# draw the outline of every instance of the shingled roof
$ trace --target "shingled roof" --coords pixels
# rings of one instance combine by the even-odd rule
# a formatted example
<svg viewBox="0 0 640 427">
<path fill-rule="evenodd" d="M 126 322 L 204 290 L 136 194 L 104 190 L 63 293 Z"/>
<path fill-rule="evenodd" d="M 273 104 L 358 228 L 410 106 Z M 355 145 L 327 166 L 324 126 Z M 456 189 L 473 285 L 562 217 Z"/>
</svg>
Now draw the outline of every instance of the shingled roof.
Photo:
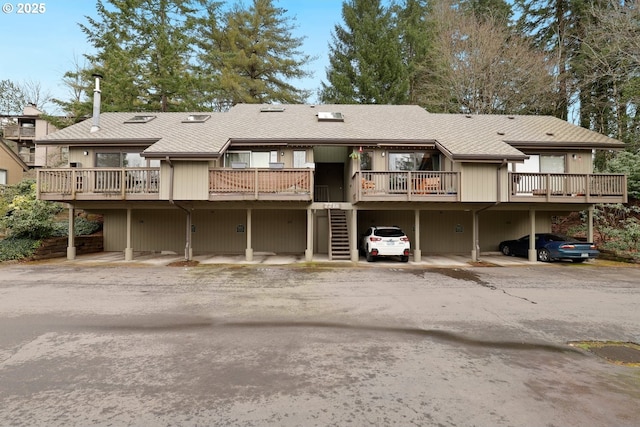
<svg viewBox="0 0 640 427">
<path fill-rule="evenodd" d="M 419 106 L 389 105 L 293 105 L 239 104 L 226 113 L 197 112 L 183 113 L 102 113 L 100 117 L 100 130 L 91 134 L 91 120 L 87 120 L 51 134 L 36 142 L 48 144 L 83 145 L 123 145 L 128 144 L 149 145 L 144 154 L 149 157 L 217 157 L 232 144 L 254 144 L 269 143 L 323 145 L 334 144 L 404 146 L 409 145 L 430 146 L 435 145 L 451 158 L 459 160 L 519 160 L 527 157 L 518 148 L 579 148 L 618 149 L 625 145 L 616 140 L 550 116 L 525 116 L 430 114 Z M 153 116 L 147 121 L 129 122 L 135 116 Z M 189 120 L 189 116 L 206 116 L 206 120 Z M 322 120 L 323 113 L 331 113 L 326 120 Z"/>
</svg>

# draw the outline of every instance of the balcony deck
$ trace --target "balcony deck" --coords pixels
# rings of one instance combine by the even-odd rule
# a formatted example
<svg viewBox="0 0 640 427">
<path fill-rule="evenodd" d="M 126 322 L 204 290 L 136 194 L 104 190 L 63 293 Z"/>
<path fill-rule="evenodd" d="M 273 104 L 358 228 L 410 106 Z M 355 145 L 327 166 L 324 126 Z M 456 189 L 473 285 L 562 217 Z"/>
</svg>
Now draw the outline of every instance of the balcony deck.
<svg viewBox="0 0 640 427">
<path fill-rule="evenodd" d="M 397 201 L 415 201 L 454 202 L 459 201 L 459 174 L 455 172 L 418 172 L 414 171 L 398 172 L 385 172 L 361 171 L 355 173 L 352 179 L 352 189 L 354 189 L 354 198 L 356 202 Z"/>
<path fill-rule="evenodd" d="M 87 200 L 101 201 L 110 200 L 160 200 L 160 168 L 62 168 L 62 169 L 38 169 L 38 195 L 40 199 L 58 201 Z M 210 169 L 208 175 L 208 192 L 210 201 L 245 201 L 250 200 L 273 201 L 328 201 L 321 198 L 328 195 L 328 191 L 314 192 L 313 169 L 252 169 Z M 546 203 L 625 203 L 627 199 L 626 176 L 617 174 L 565 174 L 509 173 L 509 202 Z M 390 172 L 358 171 L 351 177 L 352 199 L 354 203 L 398 201 L 415 202 L 460 202 L 460 177 L 458 172 Z"/>
<path fill-rule="evenodd" d="M 160 168 L 114 168 L 84 169 L 66 168 L 64 169 L 44 169 L 38 170 L 38 197 L 44 200 L 68 201 L 73 200 L 159 200 L 159 186 Z"/>
<path fill-rule="evenodd" d="M 12 124 L 4 126 L 4 137 L 8 139 L 26 139 L 31 140 L 35 139 L 35 127 L 31 126 L 20 126 L 16 124 Z"/>
<path fill-rule="evenodd" d="M 522 202 L 545 203 L 549 202 L 572 203 L 626 203 L 628 199 L 626 176 L 622 174 L 560 174 L 538 173 L 509 173 L 509 202 Z"/>
<path fill-rule="evenodd" d="M 250 169 L 213 169 L 209 171 L 209 197 L 211 201 L 234 200 L 313 201 L 313 169 L 268 169 L 252 168 Z"/>
</svg>

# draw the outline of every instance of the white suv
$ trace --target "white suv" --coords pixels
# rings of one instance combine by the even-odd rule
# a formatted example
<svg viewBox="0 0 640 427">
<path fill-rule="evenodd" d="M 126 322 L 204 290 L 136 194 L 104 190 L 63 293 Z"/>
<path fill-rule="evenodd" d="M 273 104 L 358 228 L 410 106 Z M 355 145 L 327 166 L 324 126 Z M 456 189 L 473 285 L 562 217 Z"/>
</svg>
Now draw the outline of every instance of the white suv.
<svg viewBox="0 0 640 427">
<path fill-rule="evenodd" d="M 410 243 L 409 239 L 403 231 L 398 226 L 371 226 L 362 237 L 361 250 L 364 254 L 368 262 L 372 262 L 375 257 L 384 256 L 399 256 L 402 262 L 407 262 L 409 257 L 410 249 Z"/>
</svg>

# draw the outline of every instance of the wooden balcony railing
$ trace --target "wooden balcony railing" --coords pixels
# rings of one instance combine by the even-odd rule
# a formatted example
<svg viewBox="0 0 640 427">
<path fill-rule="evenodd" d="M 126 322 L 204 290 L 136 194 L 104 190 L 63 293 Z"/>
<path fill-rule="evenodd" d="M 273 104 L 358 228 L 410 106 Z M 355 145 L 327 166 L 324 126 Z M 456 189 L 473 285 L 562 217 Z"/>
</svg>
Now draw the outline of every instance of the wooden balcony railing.
<svg viewBox="0 0 640 427">
<path fill-rule="evenodd" d="M 313 185 L 313 169 L 266 169 L 252 168 L 250 169 L 213 169 L 209 171 L 209 189 L 210 197 L 214 199 L 276 199 L 311 200 Z"/>
<path fill-rule="evenodd" d="M 352 187 L 356 189 L 355 196 L 356 201 L 379 200 L 443 200 L 454 201 L 458 200 L 459 188 L 459 176 L 457 172 L 415 171 L 393 172 L 362 171 L 354 173 Z"/>
<path fill-rule="evenodd" d="M 33 126 L 6 125 L 3 130 L 5 138 L 10 139 L 20 139 L 18 138 L 35 139 L 35 127 Z"/>
<path fill-rule="evenodd" d="M 92 200 L 117 198 L 126 199 L 157 199 L 159 191 L 160 168 L 111 168 L 73 169 L 44 169 L 38 170 L 38 194 L 40 198 L 47 200 L 73 200 L 77 199 Z"/>
<path fill-rule="evenodd" d="M 568 199 L 581 202 L 627 202 L 627 187 L 626 176 L 621 174 L 570 174 L 548 173 L 509 173 L 509 192 L 511 201 L 520 201 L 524 199 L 528 201 L 542 201 Z"/>
</svg>

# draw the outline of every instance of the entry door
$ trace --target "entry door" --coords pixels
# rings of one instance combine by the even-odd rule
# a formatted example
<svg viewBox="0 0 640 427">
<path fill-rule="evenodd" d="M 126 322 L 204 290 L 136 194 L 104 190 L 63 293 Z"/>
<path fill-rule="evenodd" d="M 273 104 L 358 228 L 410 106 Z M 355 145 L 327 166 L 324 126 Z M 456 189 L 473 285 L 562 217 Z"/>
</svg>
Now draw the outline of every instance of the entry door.
<svg viewBox="0 0 640 427">
<path fill-rule="evenodd" d="M 341 202 L 345 201 L 344 182 L 344 163 L 316 163 L 315 182 L 315 186 L 327 186 L 328 196 L 330 202 Z"/>
</svg>

